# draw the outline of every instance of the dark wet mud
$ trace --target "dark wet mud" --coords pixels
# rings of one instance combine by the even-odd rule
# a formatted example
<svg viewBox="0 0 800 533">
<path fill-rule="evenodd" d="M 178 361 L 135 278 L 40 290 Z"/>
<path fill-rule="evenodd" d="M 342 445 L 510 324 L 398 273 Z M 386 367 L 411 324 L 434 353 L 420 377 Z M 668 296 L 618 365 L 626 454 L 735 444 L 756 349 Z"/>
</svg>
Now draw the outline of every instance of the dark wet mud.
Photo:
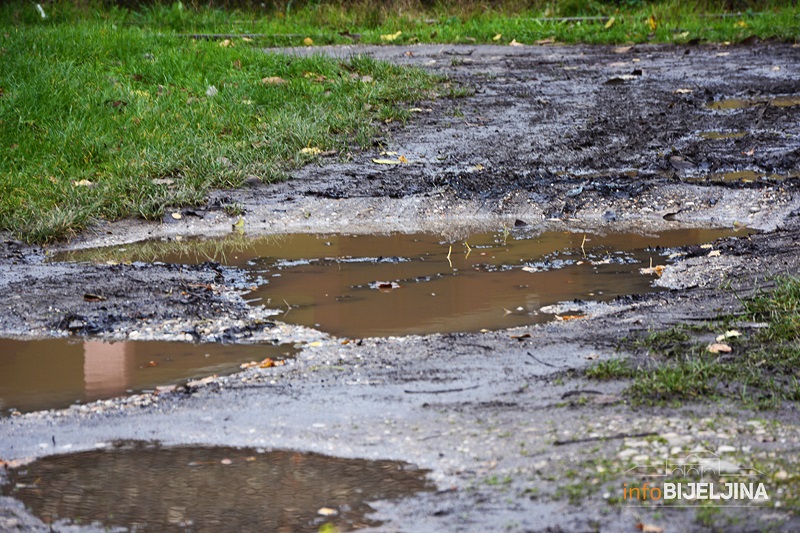
<svg viewBox="0 0 800 533">
<path fill-rule="evenodd" d="M 69 524 L 144 532 L 182 531 L 316 531 L 326 524 L 344 531 L 382 524 L 366 516 L 373 511 L 368 502 L 395 499 L 434 489 L 423 471 L 403 462 L 344 459 L 315 454 L 218 447 L 188 447 L 166 448 L 140 443 L 117 443 L 107 449 L 45 458 L 12 471 L 2 493 L 20 499 L 44 523 L 64 527 Z"/>
<path fill-rule="evenodd" d="M 293 351 L 290 347 L 266 345 L 139 341 L 106 342 L 101 340 L 73 340 L 69 339 L 19 340 L 0 339 L 0 416 L 10 411 L 21 412 L 66 407 L 73 403 L 88 402 L 182 384 L 193 378 L 203 378 L 214 375 L 224 375 L 239 371 L 241 365 L 266 359 L 282 360 Z"/>
</svg>

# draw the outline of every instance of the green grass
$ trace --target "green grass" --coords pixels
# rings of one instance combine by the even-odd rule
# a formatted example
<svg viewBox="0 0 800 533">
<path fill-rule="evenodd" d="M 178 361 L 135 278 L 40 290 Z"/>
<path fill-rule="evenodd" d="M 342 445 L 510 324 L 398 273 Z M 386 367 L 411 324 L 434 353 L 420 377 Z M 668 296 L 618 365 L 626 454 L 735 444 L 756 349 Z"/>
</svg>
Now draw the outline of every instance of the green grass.
<svg viewBox="0 0 800 533">
<path fill-rule="evenodd" d="M 352 0 L 342 2 L 289 0 L 285 2 L 253 2 L 248 10 L 192 9 L 193 2 L 158 2 L 134 11 L 107 9 L 98 14 L 90 2 L 78 2 L 79 8 L 69 1 L 46 6 L 55 20 L 73 20 L 80 17 L 104 18 L 120 25 L 144 26 L 163 33 L 260 33 L 259 44 L 270 46 L 302 45 L 307 37 L 317 44 L 352 43 L 355 38 L 362 43 L 386 43 L 382 36 L 403 32 L 391 42 L 401 44 L 420 42 L 453 43 L 488 43 L 507 44 L 514 40 L 527 45 L 546 38 L 568 43 L 685 42 L 695 39 L 710 41 L 738 41 L 753 35 L 763 38 L 797 39 L 800 34 L 797 2 L 775 1 L 695 1 L 663 0 L 659 1 L 625 0 L 606 2 L 594 0 L 562 0 L 558 2 L 539 0 L 505 0 L 488 3 L 478 0 L 445 1 L 429 0 L 390 0 L 386 1 Z M 7 10 L 19 21 L 36 22 L 38 16 L 30 3 L 20 3 Z M 602 17 L 598 20 L 559 20 L 565 17 Z M 708 17 L 724 13 L 742 15 L 732 18 Z"/>
<path fill-rule="evenodd" d="M 766 409 L 778 407 L 784 402 L 800 402 L 800 298 L 800 278 L 781 278 L 776 280 L 774 288 L 768 291 L 762 291 L 743 301 L 744 317 L 738 316 L 739 320 L 762 323 L 766 326 L 742 332 L 743 336 L 729 338 L 724 341 L 732 347 L 732 353 L 712 354 L 707 349 L 708 341 L 699 342 L 696 335 L 710 331 L 720 335 L 729 329 L 735 318 L 726 316 L 702 327 L 681 325 L 659 332 L 653 332 L 628 342 L 627 348 L 647 352 L 648 359 L 614 359 L 596 364 L 586 370 L 586 376 L 592 379 L 633 379 L 624 396 L 633 404 L 656 404 L 707 399 L 732 399 L 752 407 Z"/>
<path fill-rule="evenodd" d="M 10 26 L 5 7 L 6 22 L 0 30 L 0 227 L 30 242 L 45 242 L 73 234 L 99 218 L 113 219 L 133 215 L 151 219 L 160 217 L 168 206 L 201 204 L 209 188 L 237 186 L 249 174 L 269 181 L 315 157 L 301 152 L 304 147 L 345 151 L 352 145 L 368 145 L 379 122 L 407 119 L 404 102 L 435 97 L 434 89 L 442 89 L 441 82 L 419 70 L 393 66 L 362 57 L 341 61 L 320 57 L 300 58 L 268 54 L 239 39 L 226 48 L 214 42 L 159 36 L 147 29 L 100 20 Z M 268 77 L 278 77 L 286 83 L 262 83 Z"/>
</svg>

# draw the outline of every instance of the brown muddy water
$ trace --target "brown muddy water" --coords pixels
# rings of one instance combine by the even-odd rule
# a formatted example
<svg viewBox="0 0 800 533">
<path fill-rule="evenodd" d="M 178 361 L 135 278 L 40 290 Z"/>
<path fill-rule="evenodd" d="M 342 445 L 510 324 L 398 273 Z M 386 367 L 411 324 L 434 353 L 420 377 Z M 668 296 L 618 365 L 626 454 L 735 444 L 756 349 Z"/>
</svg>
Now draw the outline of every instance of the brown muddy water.
<svg viewBox="0 0 800 533">
<path fill-rule="evenodd" d="M 358 337 L 474 331 L 512 327 L 555 319 L 541 308 L 555 303 L 576 300 L 609 300 L 618 296 L 653 292 L 654 275 L 641 273 L 641 268 L 666 264 L 668 248 L 705 243 L 733 233 L 727 230 L 683 229 L 647 236 L 630 233 L 611 233 L 604 235 L 563 232 L 527 233 L 519 231 L 477 234 L 456 240 L 430 234 L 354 235 L 320 235 L 298 234 L 250 239 L 238 236 L 220 240 L 151 242 L 119 248 L 82 252 L 59 259 L 107 261 L 160 261 L 185 264 L 213 260 L 245 269 L 256 288 L 246 296 L 251 302 L 282 310 L 278 320 L 313 327 L 341 337 Z"/>
<path fill-rule="evenodd" d="M 93 524 L 99 527 L 141 532 L 184 531 L 318 531 L 321 527 L 338 528 L 342 531 L 381 524 L 366 516 L 373 511 L 367 502 L 398 498 L 435 489 L 426 479 L 426 472 L 403 462 L 344 459 L 313 454 L 218 447 L 188 447 L 166 448 L 138 443 L 127 443 L 116 448 L 44 458 L 9 472 L 9 482 L 2 490 L 4 494 L 22 501 L 31 512 L 47 524 Z"/>
<path fill-rule="evenodd" d="M 28 341 L 0 339 L 0 411 L 5 412 L 12 409 L 22 412 L 68 406 L 73 403 L 103 399 L 154 389 L 159 386 L 181 383 L 189 379 L 232 373 L 238 370 L 240 364 L 267 358 L 282 359 L 291 349 L 285 346 L 253 345 L 198 344 L 178 342 L 132 341 L 111 343 L 98 340 L 55 339 Z"/>
</svg>

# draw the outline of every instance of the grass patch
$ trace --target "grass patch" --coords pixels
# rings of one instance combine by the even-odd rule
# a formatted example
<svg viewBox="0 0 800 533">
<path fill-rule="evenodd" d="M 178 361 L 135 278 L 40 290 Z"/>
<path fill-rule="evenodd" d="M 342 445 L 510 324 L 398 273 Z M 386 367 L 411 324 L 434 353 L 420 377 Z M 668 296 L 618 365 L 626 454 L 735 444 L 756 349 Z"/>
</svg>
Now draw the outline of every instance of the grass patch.
<svg viewBox="0 0 800 533">
<path fill-rule="evenodd" d="M 286 170 L 314 159 L 315 154 L 302 148 L 346 151 L 351 145 L 369 145 L 379 122 L 404 121 L 409 114 L 403 103 L 433 97 L 442 82 L 417 69 L 401 68 L 360 56 L 344 61 L 317 56 L 301 58 L 265 53 L 240 39 L 232 46 L 167 36 L 116 19 L 10 25 L 12 6 L 0 7 L 5 23 L 0 34 L 0 229 L 10 231 L 30 243 L 43 243 L 76 233 L 98 218 L 115 219 L 132 215 L 157 220 L 169 206 L 199 205 L 210 188 L 238 186 L 248 174 L 267 181 L 283 176 Z"/>
<path fill-rule="evenodd" d="M 800 402 L 800 385 L 798 379 L 800 364 L 800 278 L 781 278 L 776 280 L 773 290 L 762 291 L 743 301 L 744 320 L 759 323 L 764 327 L 752 328 L 740 337 L 731 337 L 723 341 L 731 346 L 732 352 L 715 354 L 708 351 L 709 340 L 698 340 L 697 335 L 709 332 L 724 334 L 734 321 L 734 317 L 721 317 L 714 323 L 704 326 L 679 326 L 626 341 L 628 349 L 648 352 L 649 358 L 645 360 L 630 360 L 614 359 L 596 364 L 586 370 L 586 376 L 592 379 L 634 379 L 624 396 L 634 404 L 655 404 L 704 399 L 734 399 L 752 407 L 764 409 L 775 408 L 787 401 Z"/>
</svg>

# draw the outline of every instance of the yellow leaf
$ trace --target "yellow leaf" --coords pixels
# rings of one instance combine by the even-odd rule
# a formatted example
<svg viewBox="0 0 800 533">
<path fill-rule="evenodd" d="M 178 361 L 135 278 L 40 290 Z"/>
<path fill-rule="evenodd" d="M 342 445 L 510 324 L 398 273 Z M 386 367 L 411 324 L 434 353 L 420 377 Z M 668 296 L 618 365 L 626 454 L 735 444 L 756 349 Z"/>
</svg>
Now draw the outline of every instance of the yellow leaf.
<svg viewBox="0 0 800 533">
<path fill-rule="evenodd" d="M 247 42 L 252 42 L 253 40 L 253 39 L 248 37 L 244 37 L 243 36 L 242 41 Z"/>
<path fill-rule="evenodd" d="M 306 46 L 312 46 L 314 43 L 312 39 L 308 37 L 307 37 L 303 39 L 303 44 Z"/>
<path fill-rule="evenodd" d="M 737 22 L 736 21 L 735 26 L 740 28 L 744 28 L 748 27 L 747 23 L 743 20 L 741 20 Z"/>
<path fill-rule="evenodd" d="M 318 341 L 314 341 L 310 343 L 307 345 L 310 347 L 317 347 L 322 346 L 322 342 Z"/>
<path fill-rule="evenodd" d="M 494 42 L 498 41 L 502 38 L 502 34 L 501 33 L 497 33 L 492 39 Z"/>
<path fill-rule="evenodd" d="M 607 22 L 605 25 L 605 29 L 609 29 L 614 25 L 615 21 L 615 17 L 611 17 Z"/>
<path fill-rule="evenodd" d="M 234 44 L 230 39 L 226 39 L 222 41 L 219 44 L 220 47 L 232 47 L 235 45 Z"/>
<path fill-rule="evenodd" d="M 402 164 L 401 163 L 401 161 L 397 160 L 387 159 L 372 159 L 373 162 L 377 164 L 388 165 Z"/>
<path fill-rule="evenodd" d="M 245 226 L 245 222 L 244 218 L 240 217 L 239 217 L 237 221 L 233 224 L 232 225 L 233 230 L 240 234 L 244 233 Z"/>
<path fill-rule="evenodd" d="M 524 46 L 524 44 L 517 42 L 516 39 L 513 39 L 509 44 L 509 46 L 515 47 L 519 47 Z"/>
<path fill-rule="evenodd" d="M 396 33 L 390 34 L 384 34 L 380 36 L 381 40 L 389 42 L 396 40 L 402 33 L 402 31 L 397 31 Z"/>
<path fill-rule="evenodd" d="M 657 28 L 658 24 L 655 17 L 652 14 L 648 19 L 648 24 L 651 30 L 651 31 L 655 31 Z"/>
<path fill-rule="evenodd" d="M 400 161 L 402 163 L 408 163 L 409 161 L 405 156 L 401 155 L 398 156 L 398 161 Z"/>
<path fill-rule="evenodd" d="M 307 147 L 300 150 L 300 154 L 307 155 L 314 156 L 318 155 L 323 152 L 320 148 L 316 147 Z"/>
</svg>

